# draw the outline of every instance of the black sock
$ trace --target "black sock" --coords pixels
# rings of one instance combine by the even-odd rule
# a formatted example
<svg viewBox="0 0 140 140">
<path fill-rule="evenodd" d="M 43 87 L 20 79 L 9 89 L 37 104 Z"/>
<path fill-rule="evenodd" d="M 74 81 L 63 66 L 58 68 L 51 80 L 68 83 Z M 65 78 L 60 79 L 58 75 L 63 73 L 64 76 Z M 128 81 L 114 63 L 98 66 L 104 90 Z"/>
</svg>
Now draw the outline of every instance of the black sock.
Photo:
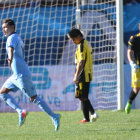
<svg viewBox="0 0 140 140">
<path fill-rule="evenodd" d="M 137 94 L 132 90 L 129 96 L 129 103 L 132 104 L 132 101 L 136 98 Z"/>
<path fill-rule="evenodd" d="M 84 117 L 88 122 L 89 120 L 89 111 L 87 101 L 81 101 L 81 106 L 83 113 Z"/>
<path fill-rule="evenodd" d="M 95 111 L 92 105 L 91 104 L 90 100 L 88 98 L 87 102 L 89 110 L 92 116 L 94 114 L 95 112 Z"/>
</svg>

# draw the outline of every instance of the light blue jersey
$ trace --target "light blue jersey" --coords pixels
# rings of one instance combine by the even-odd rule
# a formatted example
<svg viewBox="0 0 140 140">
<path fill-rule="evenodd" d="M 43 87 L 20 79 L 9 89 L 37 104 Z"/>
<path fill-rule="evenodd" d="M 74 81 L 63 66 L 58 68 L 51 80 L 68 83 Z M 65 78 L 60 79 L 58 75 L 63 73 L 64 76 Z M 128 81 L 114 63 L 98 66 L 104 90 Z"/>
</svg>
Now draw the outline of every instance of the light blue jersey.
<svg viewBox="0 0 140 140">
<path fill-rule="evenodd" d="M 27 65 L 23 57 L 23 52 L 24 46 L 23 42 L 21 38 L 18 34 L 14 33 L 15 34 L 11 34 L 7 39 L 6 45 L 6 49 L 9 56 L 8 47 L 14 47 L 13 58 L 11 66 L 13 73 L 13 75 L 9 77 L 6 81 L 3 86 L 4 87 L 8 89 L 10 89 L 15 92 L 19 89 L 26 95 L 29 97 L 36 95 L 36 91 L 31 79 L 31 75 Z"/>
<path fill-rule="evenodd" d="M 21 38 L 17 33 L 15 33 L 11 34 L 10 36 L 8 36 L 6 44 L 6 49 L 9 56 L 8 47 L 13 47 L 14 49 L 13 56 L 13 60 L 11 66 L 12 71 L 14 75 L 17 75 L 30 76 L 30 72 L 26 63 L 23 57 L 23 54 L 24 44 Z"/>
</svg>

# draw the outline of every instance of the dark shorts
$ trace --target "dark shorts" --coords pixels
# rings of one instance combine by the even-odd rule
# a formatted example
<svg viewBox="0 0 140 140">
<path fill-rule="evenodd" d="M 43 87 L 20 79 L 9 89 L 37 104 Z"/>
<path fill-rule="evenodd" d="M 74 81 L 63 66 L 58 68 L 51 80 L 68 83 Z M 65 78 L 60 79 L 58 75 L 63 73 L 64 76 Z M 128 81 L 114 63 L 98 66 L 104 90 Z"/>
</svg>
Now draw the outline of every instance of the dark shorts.
<svg viewBox="0 0 140 140">
<path fill-rule="evenodd" d="M 76 84 L 75 89 L 75 97 L 78 98 L 83 99 L 87 99 L 88 97 L 89 92 L 90 82 L 78 82 L 80 83 Z"/>
</svg>

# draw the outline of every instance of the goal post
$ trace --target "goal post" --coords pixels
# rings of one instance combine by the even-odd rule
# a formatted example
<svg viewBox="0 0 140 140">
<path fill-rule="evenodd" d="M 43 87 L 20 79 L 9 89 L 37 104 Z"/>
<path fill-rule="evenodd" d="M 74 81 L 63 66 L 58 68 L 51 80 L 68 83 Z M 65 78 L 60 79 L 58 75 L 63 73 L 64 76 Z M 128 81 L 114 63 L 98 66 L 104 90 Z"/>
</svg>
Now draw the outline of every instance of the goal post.
<svg viewBox="0 0 140 140">
<path fill-rule="evenodd" d="M 118 110 L 123 109 L 124 109 L 124 53 L 123 38 L 123 1 L 117 0 L 116 3 L 116 22 L 117 20 L 116 28 L 116 32 L 117 36 L 116 34 L 117 46 L 117 83 L 118 99 Z"/>
<path fill-rule="evenodd" d="M 117 80 L 116 78 L 117 82 L 116 81 L 117 85 L 117 109 L 119 110 L 124 108 L 124 53 L 123 49 L 124 51 L 123 42 L 123 1 L 119 1 L 115 0 L 117 1 L 112 1 L 112 3 L 115 2 L 115 8 L 116 14 L 115 12 L 116 17 L 115 21 L 116 21 L 115 25 L 114 25 L 116 29 L 116 55 L 117 53 L 116 58 L 117 56 L 116 60 L 117 70 L 116 76 L 117 74 Z M 96 5 L 98 3 L 96 3 L 92 5 L 91 6 L 91 2 L 89 6 L 88 4 L 89 3 L 81 0 L 77 0 L 77 9 L 76 13 L 80 12 L 79 8 L 80 6 L 80 2 L 86 4 L 82 6 L 88 6 L 88 7 Z M 79 13 L 75 16 L 77 17 L 77 15 L 79 15 L 79 17 L 80 18 L 75 18 L 78 19 L 77 22 L 77 27 L 82 26 L 80 25 L 79 24 L 79 19 L 81 18 Z M 106 4 L 110 4 L 111 2 L 111 1 L 107 3 L 107 0 L 106 2 L 104 1 Z M 81 23 L 80 21 L 81 24 L 85 24 L 83 23 Z M 110 14 L 112 14 L 111 12 Z M 110 34 L 112 34 L 111 32 Z"/>
<path fill-rule="evenodd" d="M 76 26 L 79 30 L 80 28 L 80 24 L 81 14 L 80 16 L 81 12 L 80 7 L 79 0 L 77 0 L 76 5 Z"/>
</svg>

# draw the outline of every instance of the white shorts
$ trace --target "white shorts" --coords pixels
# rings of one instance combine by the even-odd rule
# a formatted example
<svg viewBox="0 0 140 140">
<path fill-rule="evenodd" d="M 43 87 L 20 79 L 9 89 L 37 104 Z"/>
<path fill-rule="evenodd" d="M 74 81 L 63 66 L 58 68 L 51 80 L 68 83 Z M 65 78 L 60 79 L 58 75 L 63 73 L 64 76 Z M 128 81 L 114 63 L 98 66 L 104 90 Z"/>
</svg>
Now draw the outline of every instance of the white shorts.
<svg viewBox="0 0 140 140">
<path fill-rule="evenodd" d="M 25 77 L 21 75 L 19 75 L 17 76 L 13 75 L 7 79 L 3 86 L 5 88 L 10 89 L 14 92 L 15 92 L 20 89 L 26 96 L 31 97 L 35 95 L 36 95 L 36 91 L 34 86 L 30 77 Z"/>
</svg>

